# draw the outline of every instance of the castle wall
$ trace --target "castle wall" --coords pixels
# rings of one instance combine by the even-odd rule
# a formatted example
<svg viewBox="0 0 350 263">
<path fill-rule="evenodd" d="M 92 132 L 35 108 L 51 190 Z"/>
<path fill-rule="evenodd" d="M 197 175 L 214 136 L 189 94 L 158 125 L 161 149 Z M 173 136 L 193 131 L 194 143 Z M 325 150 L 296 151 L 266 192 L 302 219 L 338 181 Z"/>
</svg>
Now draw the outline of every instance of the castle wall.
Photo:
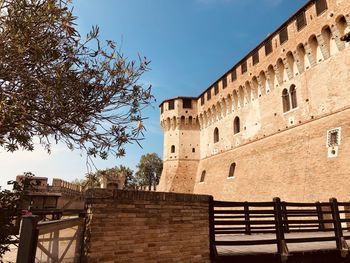
<svg viewBox="0 0 350 263">
<path fill-rule="evenodd" d="M 349 70 L 350 66 L 350 47 L 345 50 L 290 81 L 286 82 L 283 86 L 270 93 L 270 98 L 261 100 L 259 104 L 253 104 L 239 112 L 242 130 L 239 134 L 232 136 L 234 113 L 228 115 L 201 132 L 201 141 L 207 142 L 210 137 L 209 146 L 202 144 L 206 149 L 205 155 L 200 162 L 197 173 L 194 193 L 201 193 L 212 194 L 216 199 L 231 200 L 269 200 L 276 195 L 286 200 L 303 201 L 327 200 L 333 196 L 343 200 L 349 200 L 350 174 L 348 152 L 350 148 L 348 136 L 349 132 L 350 108 Z M 288 87 L 292 83 L 296 85 L 298 105 L 296 109 L 283 114 L 280 93 L 284 86 Z M 326 146 L 327 136 L 327 130 L 341 127 L 341 143 L 338 156 L 333 158 L 328 157 L 328 150 Z M 212 140 L 213 126 L 224 132 L 222 140 L 215 144 Z M 229 168 L 233 162 L 237 164 L 234 178 L 228 178 Z M 200 176 L 205 169 L 206 174 L 205 182 L 200 183 Z M 214 150 L 220 154 L 213 154 Z"/>
<path fill-rule="evenodd" d="M 205 182 L 199 183 L 201 171 L 197 175 L 196 184 L 194 188 L 194 193 L 201 193 L 212 194 L 217 200 L 258 201 L 267 201 L 277 196 L 285 200 L 298 202 L 319 200 L 326 201 L 332 197 L 336 197 L 340 200 L 350 200 L 350 194 L 350 138 L 346 135 L 350 134 L 350 110 L 346 110 L 284 131 L 275 135 L 264 138 L 255 142 L 240 146 L 228 152 L 209 157 L 201 160 L 198 171 L 206 170 Z M 341 126 L 342 140 L 339 149 L 338 157 L 328 159 L 326 143 L 326 130 Z M 233 178 L 228 178 L 229 168 L 232 162 L 237 163 Z"/>
<path fill-rule="evenodd" d="M 268 200 L 277 195 L 286 200 L 305 201 L 324 200 L 338 194 L 338 198 L 348 198 L 345 190 L 346 174 L 350 175 L 347 165 L 346 153 L 348 141 L 347 136 L 350 99 L 349 83 L 350 79 L 350 45 L 340 40 L 341 36 L 350 31 L 350 1 L 328 0 L 326 9 L 317 12 L 315 4 L 323 1 L 309 1 L 303 8 L 196 99 L 197 108 L 190 113 L 198 124 L 198 128 L 186 130 L 185 136 L 174 138 L 169 129 L 182 126 L 172 126 L 181 115 L 181 103 L 175 110 L 162 111 L 161 124 L 164 130 L 164 168 L 160 186 L 167 180 L 167 189 L 160 187 L 160 190 L 177 191 L 193 189 L 194 193 L 212 194 L 216 199 L 243 200 Z M 194 141 L 200 145 L 197 172 L 193 174 L 196 167 L 184 158 L 175 159 L 167 153 L 172 143 L 183 152 L 189 152 L 189 143 Z M 330 129 L 342 128 L 336 135 L 336 144 L 330 143 Z M 296 19 L 305 13 L 306 26 L 298 28 Z M 281 41 L 282 31 L 288 32 L 288 40 Z M 234 119 L 239 118 L 239 130 L 235 131 Z M 233 175 L 228 179 L 231 164 L 235 166 Z M 266 53 L 266 45 L 271 42 L 272 52 Z M 162 110 L 171 104 L 170 100 L 161 104 Z M 339 186 L 335 191 L 328 182 Z M 193 180 L 195 176 L 194 186 L 189 185 Z M 342 145 L 337 143 L 338 135 Z M 258 56 L 258 62 L 253 60 Z M 183 178 L 175 180 L 168 178 Z M 176 97 L 175 102 L 181 99 Z"/>
<path fill-rule="evenodd" d="M 52 186 L 50 187 L 50 191 L 61 193 L 61 197 L 58 199 L 57 208 L 64 209 L 83 209 L 84 207 L 84 196 L 82 186 L 72 183 L 63 180 L 58 178 L 53 178 L 52 182 Z"/>
<path fill-rule="evenodd" d="M 199 160 L 175 160 L 173 161 L 165 161 L 163 164 L 163 170 L 160 183 L 158 187 L 158 191 L 174 192 L 179 193 L 193 193 L 196 177 L 196 173 L 197 175 Z"/>
<path fill-rule="evenodd" d="M 258 101 L 251 102 L 241 109 L 231 112 L 224 117 L 214 121 L 202 129 L 200 134 L 201 148 L 201 159 L 238 147 L 247 143 L 253 142 L 269 136 L 277 134 L 294 126 L 301 125 L 318 117 L 338 111 L 350 106 L 350 90 L 348 86 L 350 79 L 349 66 L 350 68 L 350 48 L 346 48 L 343 52 L 314 67 L 303 74 L 284 83 L 269 94 Z M 297 97 L 298 107 L 287 112 L 283 112 L 281 92 L 285 88 L 289 89 L 290 85 L 295 85 Z M 240 119 L 241 131 L 235 135 L 233 131 L 233 121 L 237 115 Z M 213 134 L 215 128 L 219 128 L 220 138 L 219 142 L 215 143 Z"/>
<path fill-rule="evenodd" d="M 174 109 L 170 111 L 168 107 L 164 109 L 162 125 L 164 131 L 163 168 L 161 180 L 157 190 L 184 193 L 191 193 L 193 192 L 200 154 L 200 137 L 199 124 L 196 118 L 197 106 L 196 100 L 188 99 L 192 107 L 184 108 L 183 101 L 181 98 L 174 100 Z"/>
</svg>

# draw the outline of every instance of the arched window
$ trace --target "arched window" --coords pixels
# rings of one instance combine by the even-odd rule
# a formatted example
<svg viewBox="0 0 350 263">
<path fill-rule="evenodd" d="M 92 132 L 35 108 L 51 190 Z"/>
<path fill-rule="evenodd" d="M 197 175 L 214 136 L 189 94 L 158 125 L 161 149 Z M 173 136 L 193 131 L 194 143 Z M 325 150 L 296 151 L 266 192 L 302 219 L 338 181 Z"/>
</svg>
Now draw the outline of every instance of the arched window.
<svg viewBox="0 0 350 263">
<path fill-rule="evenodd" d="M 175 153 L 175 145 L 172 145 L 171 148 L 171 153 Z"/>
<path fill-rule="evenodd" d="M 238 116 L 236 116 L 234 120 L 234 134 L 236 134 L 240 132 L 240 120 Z"/>
<path fill-rule="evenodd" d="M 218 128 L 215 128 L 214 133 L 214 143 L 220 142 L 219 141 L 219 132 Z"/>
<path fill-rule="evenodd" d="M 284 89 L 282 93 L 282 98 L 283 108 L 283 112 L 288 112 L 290 109 L 290 102 L 289 93 L 287 89 Z"/>
<path fill-rule="evenodd" d="M 289 93 L 290 93 L 291 100 L 291 104 L 292 108 L 293 109 L 297 107 L 297 100 L 296 87 L 295 85 L 291 85 Z"/>
<path fill-rule="evenodd" d="M 236 163 L 232 163 L 230 166 L 229 172 L 229 176 L 227 177 L 234 177 L 235 170 L 236 166 Z"/>
<path fill-rule="evenodd" d="M 204 182 L 206 174 L 206 172 L 207 171 L 203 170 L 200 178 L 200 182 Z"/>
</svg>

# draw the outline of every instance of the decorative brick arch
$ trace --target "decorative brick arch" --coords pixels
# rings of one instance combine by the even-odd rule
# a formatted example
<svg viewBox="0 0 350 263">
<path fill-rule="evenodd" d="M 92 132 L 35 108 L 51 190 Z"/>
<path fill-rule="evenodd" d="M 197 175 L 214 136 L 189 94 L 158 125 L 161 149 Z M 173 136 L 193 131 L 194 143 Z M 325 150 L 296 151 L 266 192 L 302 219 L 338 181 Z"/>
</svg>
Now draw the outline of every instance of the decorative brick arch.
<svg viewBox="0 0 350 263">
<path fill-rule="evenodd" d="M 259 97 L 265 95 L 266 95 L 266 91 L 267 81 L 266 75 L 264 71 L 261 71 L 258 78 L 257 77 L 259 92 Z"/>
<path fill-rule="evenodd" d="M 244 85 L 245 96 L 248 103 L 253 99 L 254 101 L 254 98 L 252 92 L 251 86 L 249 82 L 250 81 L 246 81 Z"/>
</svg>

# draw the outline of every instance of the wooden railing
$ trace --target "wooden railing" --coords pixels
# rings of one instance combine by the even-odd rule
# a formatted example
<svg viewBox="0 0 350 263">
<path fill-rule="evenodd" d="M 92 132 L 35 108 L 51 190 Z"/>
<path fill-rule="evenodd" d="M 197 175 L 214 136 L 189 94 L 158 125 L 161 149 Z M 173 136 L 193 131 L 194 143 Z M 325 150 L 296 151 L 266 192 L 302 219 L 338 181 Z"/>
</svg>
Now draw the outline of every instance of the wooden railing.
<svg viewBox="0 0 350 263">
<path fill-rule="evenodd" d="M 242 246 L 265 245 L 271 244 L 276 245 L 276 251 L 281 257 L 284 262 L 289 254 L 288 243 L 301 243 L 316 242 L 335 241 L 336 249 L 340 250 L 342 256 L 346 256 L 348 252 L 348 247 L 346 241 L 350 236 L 343 237 L 343 230 L 350 230 L 348 223 L 350 223 L 350 218 L 346 218 L 346 214 L 350 214 L 350 202 L 339 202 L 333 197 L 329 202 L 305 203 L 299 203 L 283 202 L 278 198 L 274 198 L 272 202 L 231 202 L 215 201 L 211 199 L 209 208 L 211 255 L 213 260 L 217 255 L 217 246 Z M 249 239 L 217 240 L 217 236 L 238 235 L 252 235 L 256 235 L 253 239 Z M 288 237 L 289 233 L 302 233 L 309 232 L 309 235 L 301 237 Z M 329 232 L 328 236 L 313 236 L 312 233 Z M 262 235 L 272 233 L 276 235 L 269 235 L 270 239 Z"/>
</svg>

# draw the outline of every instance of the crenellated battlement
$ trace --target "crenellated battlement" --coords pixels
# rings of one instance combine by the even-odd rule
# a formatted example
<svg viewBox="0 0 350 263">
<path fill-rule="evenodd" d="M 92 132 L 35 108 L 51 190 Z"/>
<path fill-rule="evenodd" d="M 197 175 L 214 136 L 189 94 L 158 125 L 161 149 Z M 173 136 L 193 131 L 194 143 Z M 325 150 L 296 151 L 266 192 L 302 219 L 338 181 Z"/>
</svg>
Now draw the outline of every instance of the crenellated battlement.
<svg viewBox="0 0 350 263">
<path fill-rule="evenodd" d="M 199 96 L 191 100 L 197 100 L 197 111 L 191 111 L 191 119 L 198 119 L 201 129 L 232 112 L 241 110 L 252 102 L 268 95 L 276 89 L 283 86 L 305 72 L 344 49 L 348 44 L 340 40 L 343 35 L 349 32 L 350 18 L 349 4 L 345 1 L 333 0 L 323 1 L 311 0 L 274 32 L 215 82 Z M 163 112 L 172 103 L 176 103 L 183 99 L 181 97 L 164 101 L 160 106 L 162 112 L 161 121 L 161 126 L 167 128 L 178 127 L 183 117 L 188 118 L 180 111 L 175 111 L 168 114 Z"/>
<path fill-rule="evenodd" d="M 347 32 L 350 19 L 347 1 L 331 0 L 325 0 L 319 1 L 311 0 L 274 32 L 271 34 L 254 49 L 202 93 L 198 98 L 201 112 L 206 110 L 214 105 L 223 98 L 225 98 L 230 88 L 236 90 L 237 95 L 248 97 L 254 90 L 257 93 L 259 86 L 263 86 L 265 81 L 269 80 L 273 87 L 280 85 L 286 78 L 291 79 L 296 75 L 301 74 L 306 70 L 314 66 L 321 61 L 330 57 L 330 40 L 334 40 L 336 46 L 338 50 L 343 50 L 346 44 L 339 39 Z M 324 9 L 320 9 L 320 13 L 316 13 L 316 2 L 325 3 Z M 259 95 L 263 95 L 272 90 L 266 89 L 260 91 Z M 275 78 L 277 83 L 272 83 Z"/>
<path fill-rule="evenodd" d="M 184 117 L 186 116 L 176 117 L 175 116 L 171 118 L 169 117 L 165 120 L 161 122 L 161 126 L 164 131 L 168 131 L 172 129 L 172 130 L 179 129 L 183 130 L 190 129 L 199 129 L 199 122 L 198 118 L 190 116 Z"/>
<path fill-rule="evenodd" d="M 200 108 L 198 109 L 201 128 L 204 128 L 214 121 L 231 112 L 238 112 L 249 105 L 252 101 L 260 100 L 290 83 L 294 80 L 319 64 L 345 49 L 349 45 L 339 39 L 349 31 L 350 19 L 349 13 L 335 16 L 333 12 L 326 10 L 321 16 L 314 19 L 314 23 L 323 23 L 323 26 L 317 31 L 313 28 L 320 24 L 309 25 L 305 27 L 303 32 L 295 35 L 296 40 L 289 40 L 290 43 L 283 44 L 283 50 L 280 46 L 269 56 L 264 58 L 265 60 L 258 64 L 249 68 L 245 74 L 241 74 L 233 81 L 226 75 L 228 85 L 226 88 L 222 85 L 222 80 L 200 96 L 199 100 Z M 242 65 L 238 65 L 234 70 L 240 69 Z M 310 8 L 305 13 L 311 13 Z M 248 63 L 249 59 L 244 63 L 252 64 L 253 62 Z M 261 47 L 258 52 L 261 53 Z M 210 98 L 208 101 L 208 93 Z"/>
<path fill-rule="evenodd" d="M 161 115 L 160 120 L 161 126 L 165 132 L 171 130 L 180 129 L 184 130 L 189 129 L 199 129 L 199 123 L 197 109 L 197 98 L 189 97 L 178 97 L 164 101 L 160 106 L 161 110 Z"/>
<path fill-rule="evenodd" d="M 83 190 L 81 185 L 79 185 L 65 181 L 61 179 L 55 178 L 53 178 L 52 183 L 52 184 L 51 188 L 56 190 L 60 192 L 61 191 L 67 191 L 78 192 L 82 192 Z"/>
<path fill-rule="evenodd" d="M 350 198 L 344 190 L 350 187 L 350 183 L 343 189 L 333 189 L 331 185 L 344 182 L 350 173 L 350 165 L 348 157 L 350 153 L 350 138 L 341 134 L 350 134 L 350 73 L 350 44 L 341 38 L 350 32 L 350 0 L 311 0 L 249 53 L 196 98 L 186 98 L 180 97 L 164 101 L 161 105 L 161 123 L 164 133 L 164 165 L 159 190 L 212 194 L 218 199 L 243 200 L 255 200 L 268 199 L 277 196 L 295 200 L 301 196 L 306 200 L 320 200 L 325 196 L 334 195 Z M 185 110 L 183 100 L 191 101 L 191 108 Z M 309 188 L 314 189 L 310 197 L 304 190 Z"/>
</svg>

